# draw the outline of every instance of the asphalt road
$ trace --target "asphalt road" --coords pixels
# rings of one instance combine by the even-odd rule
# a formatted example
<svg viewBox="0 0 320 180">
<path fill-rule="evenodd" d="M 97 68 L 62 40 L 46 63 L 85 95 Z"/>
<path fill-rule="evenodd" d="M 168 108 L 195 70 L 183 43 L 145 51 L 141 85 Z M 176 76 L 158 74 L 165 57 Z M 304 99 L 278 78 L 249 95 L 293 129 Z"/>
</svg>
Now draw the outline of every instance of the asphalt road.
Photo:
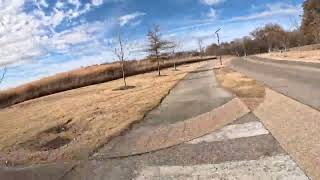
<svg viewBox="0 0 320 180">
<path fill-rule="evenodd" d="M 310 106 L 316 109 L 320 110 L 320 68 L 289 64 L 272 62 L 268 62 L 249 59 L 238 58 L 230 61 L 231 68 L 246 75 L 264 83 L 271 88 L 302 103 Z"/>
</svg>

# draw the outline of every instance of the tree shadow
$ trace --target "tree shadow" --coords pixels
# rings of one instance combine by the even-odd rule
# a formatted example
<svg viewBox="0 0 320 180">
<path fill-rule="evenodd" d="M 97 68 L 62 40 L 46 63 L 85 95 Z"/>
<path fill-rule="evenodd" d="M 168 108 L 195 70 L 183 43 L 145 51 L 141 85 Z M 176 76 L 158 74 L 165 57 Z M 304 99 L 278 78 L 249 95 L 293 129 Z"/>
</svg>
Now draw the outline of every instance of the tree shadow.
<svg viewBox="0 0 320 180">
<path fill-rule="evenodd" d="M 135 86 L 122 86 L 120 87 L 119 87 L 115 89 L 111 90 L 114 91 L 123 91 L 133 89 L 137 87 Z"/>
</svg>

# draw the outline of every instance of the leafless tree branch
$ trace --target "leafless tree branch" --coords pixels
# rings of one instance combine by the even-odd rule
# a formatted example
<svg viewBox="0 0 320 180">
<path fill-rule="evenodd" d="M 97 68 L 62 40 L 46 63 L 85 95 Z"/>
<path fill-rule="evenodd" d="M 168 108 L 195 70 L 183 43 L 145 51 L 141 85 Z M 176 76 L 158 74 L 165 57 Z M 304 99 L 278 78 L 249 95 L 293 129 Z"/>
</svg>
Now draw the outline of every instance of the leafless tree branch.
<svg viewBox="0 0 320 180">
<path fill-rule="evenodd" d="M 172 44 L 170 41 L 164 40 L 161 38 L 160 27 L 157 25 L 150 30 L 149 31 L 147 35 L 148 42 L 149 42 L 147 51 L 151 56 L 155 56 L 157 60 L 158 66 L 158 72 L 159 76 L 161 75 L 160 68 L 160 56 L 162 52 L 162 51 L 167 50 L 171 48 Z"/>
<path fill-rule="evenodd" d="M 124 43 L 122 39 L 120 32 L 118 35 L 117 41 L 117 45 L 114 49 L 114 53 L 117 57 L 121 64 L 121 67 L 123 78 L 125 88 L 127 85 L 126 81 L 125 66 L 124 68 L 125 64 L 125 56 Z"/>
<path fill-rule="evenodd" d="M 4 79 L 7 72 L 7 67 L 5 66 L 3 70 L 2 77 L 1 75 L 0 81 L 0 85 L 2 83 Z"/>
</svg>

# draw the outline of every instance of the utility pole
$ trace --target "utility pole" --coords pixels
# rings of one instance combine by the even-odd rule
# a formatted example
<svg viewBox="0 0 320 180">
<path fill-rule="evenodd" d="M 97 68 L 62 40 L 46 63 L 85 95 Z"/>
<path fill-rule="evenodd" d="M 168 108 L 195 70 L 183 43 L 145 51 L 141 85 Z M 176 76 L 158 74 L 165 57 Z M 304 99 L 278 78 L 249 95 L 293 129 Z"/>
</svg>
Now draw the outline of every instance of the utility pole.
<svg viewBox="0 0 320 180">
<path fill-rule="evenodd" d="M 215 33 L 217 37 L 218 45 L 218 50 L 217 57 L 219 54 L 220 65 L 222 66 L 223 65 L 222 62 L 222 58 L 220 50 L 220 39 L 219 32 L 221 29 L 220 27 Z"/>
</svg>

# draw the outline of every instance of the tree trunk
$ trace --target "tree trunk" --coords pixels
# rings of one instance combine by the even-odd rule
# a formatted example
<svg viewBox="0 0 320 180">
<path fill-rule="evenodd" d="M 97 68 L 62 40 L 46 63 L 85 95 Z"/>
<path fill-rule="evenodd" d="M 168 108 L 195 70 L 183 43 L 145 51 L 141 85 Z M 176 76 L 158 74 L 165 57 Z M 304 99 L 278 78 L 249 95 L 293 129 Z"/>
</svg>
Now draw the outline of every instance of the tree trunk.
<svg viewBox="0 0 320 180">
<path fill-rule="evenodd" d="M 125 73 L 124 68 L 124 60 L 122 60 L 121 66 L 123 78 L 124 83 L 125 87 L 127 86 Z"/>
<path fill-rule="evenodd" d="M 157 55 L 158 68 L 158 76 L 161 76 L 160 67 L 160 59 Z"/>
<path fill-rule="evenodd" d="M 178 70 L 176 68 L 176 60 L 174 60 L 174 70 Z"/>
</svg>

